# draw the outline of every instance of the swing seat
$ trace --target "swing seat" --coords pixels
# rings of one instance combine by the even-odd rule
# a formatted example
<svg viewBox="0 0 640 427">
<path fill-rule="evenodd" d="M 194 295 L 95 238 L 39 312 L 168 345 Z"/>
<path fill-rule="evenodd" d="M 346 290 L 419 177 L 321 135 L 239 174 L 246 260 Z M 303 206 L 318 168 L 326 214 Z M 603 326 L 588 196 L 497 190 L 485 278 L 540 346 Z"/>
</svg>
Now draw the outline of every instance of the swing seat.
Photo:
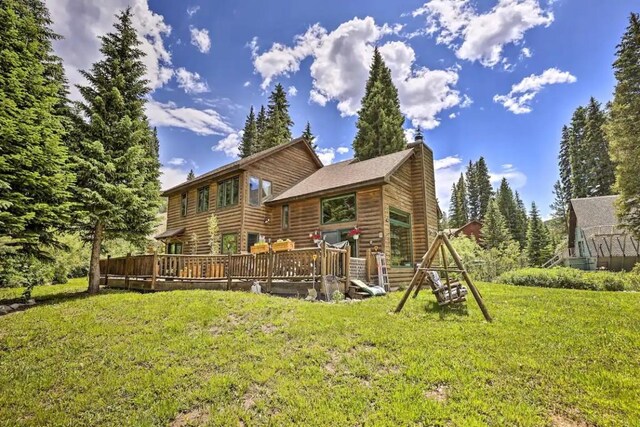
<svg viewBox="0 0 640 427">
<path fill-rule="evenodd" d="M 458 282 L 454 282 L 449 285 L 443 284 L 437 272 L 433 271 L 428 272 L 433 295 L 434 294 L 436 297 L 437 301 L 440 306 L 447 305 L 453 303 L 458 303 L 466 301 L 466 296 L 468 292 L 467 288 Z"/>
</svg>

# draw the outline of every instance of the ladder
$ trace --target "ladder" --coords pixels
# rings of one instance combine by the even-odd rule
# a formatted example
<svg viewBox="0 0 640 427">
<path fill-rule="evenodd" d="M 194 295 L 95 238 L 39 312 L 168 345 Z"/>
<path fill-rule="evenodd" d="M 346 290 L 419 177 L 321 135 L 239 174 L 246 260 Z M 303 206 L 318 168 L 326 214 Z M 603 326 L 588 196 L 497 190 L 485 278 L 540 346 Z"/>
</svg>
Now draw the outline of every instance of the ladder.
<svg viewBox="0 0 640 427">
<path fill-rule="evenodd" d="M 376 260 L 379 286 L 380 286 L 386 291 L 390 291 L 390 285 L 388 275 L 388 271 L 385 254 L 383 253 L 376 253 Z"/>
</svg>

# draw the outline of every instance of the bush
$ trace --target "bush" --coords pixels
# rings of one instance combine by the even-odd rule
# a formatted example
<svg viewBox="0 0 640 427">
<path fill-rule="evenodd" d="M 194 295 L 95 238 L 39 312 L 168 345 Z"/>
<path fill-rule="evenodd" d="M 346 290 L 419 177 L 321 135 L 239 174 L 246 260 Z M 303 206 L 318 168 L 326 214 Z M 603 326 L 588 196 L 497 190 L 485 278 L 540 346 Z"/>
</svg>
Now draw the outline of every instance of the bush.
<svg viewBox="0 0 640 427">
<path fill-rule="evenodd" d="M 556 267 L 551 269 L 533 268 L 527 268 L 503 273 L 494 281 L 519 286 L 526 286 L 556 288 L 608 291 L 640 290 L 640 273 L 634 272 L 584 271 L 576 269 L 564 267 Z"/>
<path fill-rule="evenodd" d="M 475 279 L 483 281 L 491 281 L 502 273 L 526 266 L 526 258 L 520 249 L 518 244 L 514 242 L 505 245 L 501 248 L 484 249 L 474 240 L 467 237 L 458 237 L 450 239 L 453 246 L 460 257 L 468 273 Z M 449 256 L 447 261 L 449 266 L 455 265 L 453 259 Z"/>
</svg>

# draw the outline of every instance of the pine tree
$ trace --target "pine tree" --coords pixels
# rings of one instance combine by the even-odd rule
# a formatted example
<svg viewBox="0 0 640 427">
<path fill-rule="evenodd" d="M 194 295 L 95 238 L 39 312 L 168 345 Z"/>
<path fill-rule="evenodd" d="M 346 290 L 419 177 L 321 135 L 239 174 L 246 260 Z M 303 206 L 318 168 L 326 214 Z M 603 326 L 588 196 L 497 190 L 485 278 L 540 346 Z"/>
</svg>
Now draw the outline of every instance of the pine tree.
<svg viewBox="0 0 640 427">
<path fill-rule="evenodd" d="M 368 80 L 365 89 L 365 94 L 361 102 L 361 107 L 358 113 L 357 128 L 357 133 L 353 143 L 353 148 L 356 158 L 363 160 L 400 151 L 406 148 L 406 143 L 403 130 L 404 118 L 401 112 L 397 89 L 392 81 L 390 69 L 386 65 L 379 51 L 376 46 L 374 53 Z"/>
<path fill-rule="evenodd" d="M 289 106 L 284 87 L 279 82 L 273 91 L 270 95 L 267 111 L 266 127 L 264 137 L 261 146 L 261 150 L 277 146 L 291 141 L 291 133 L 290 129 L 293 124 L 288 112 Z"/>
<path fill-rule="evenodd" d="M 484 158 L 480 157 L 475 166 L 476 172 L 475 178 L 478 189 L 478 195 L 479 217 L 478 219 L 482 221 L 488 209 L 489 204 L 494 194 L 490 179 L 489 171 Z"/>
<path fill-rule="evenodd" d="M 606 114 L 601 108 L 600 104 L 592 96 L 586 109 L 586 120 L 584 136 L 584 142 L 585 148 L 588 154 L 585 171 L 586 175 L 587 190 L 589 196 L 597 196 L 610 195 L 615 180 L 614 171 L 614 167 L 609 154 L 609 145 L 606 139 L 603 127 L 606 121 Z"/>
<path fill-rule="evenodd" d="M 496 194 L 496 198 L 498 206 L 503 217 L 505 219 L 511 236 L 515 240 L 519 232 L 521 226 L 519 222 L 517 204 L 513 192 L 505 178 L 503 178 L 500 186 Z"/>
<path fill-rule="evenodd" d="M 69 224 L 69 186 L 73 181 L 73 175 L 68 172 L 68 153 L 64 143 L 69 124 L 67 116 L 66 81 L 60 59 L 53 54 L 52 41 L 59 38 L 51 29 L 51 20 L 48 10 L 41 0 L 20 1 L 16 0 L 3 0 L 0 5 L 0 238 L 3 254 L 21 254 L 25 256 L 45 256 L 49 247 L 56 244 L 56 230 Z"/>
<path fill-rule="evenodd" d="M 527 247 L 526 249 L 529 262 L 532 266 L 541 266 L 551 257 L 552 253 L 551 243 L 548 229 L 547 228 L 540 217 L 540 215 L 535 203 L 532 203 L 529 219 L 529 224 L 527 236 Z"/>
<path fill-rule="evenodd" d="M 84 101 L 80 104 L 81 114 L 76 119 L 77 133 L 72 146 L 77 176 L 76 200 L 79 207 L 76 225 L 92 242 L 89 279 L 89 293 L 98 292 L 100 275 L 99 266 L 100 253 L 104 239 L 119 237 L 132 242 L 141 242 L 153 229 L 159 204 L 159 163 L 156 150 L 157 140 L 149 126 L 145 113 L 146 96 L 150 90 L 145 76 L 146 68 L 143 62 L 144 54 L 139 48 L 140 42 L 133 27 L 131 9 L 129 8 L 117 15 L 114 31 L 102 37 L 101 51 L 103 58 L 92 66 L 91 70 L 81 72 L 90 84 L 78 87 Z"/>
<path fill-rule="evenodd" d="M 459 228 L 460 226 L 458 222 L 459 218 L 458 207 L 459 207 L 458 194 L 457 186 L 455 182 L 452 185 L 450 201 L 449 205 L 448 222 L 448 226 L 452 228 Z"/>
<path fill-rule="evenodd" d="M 318 146 L 314 142 L 315 138 L 316 138 L 312 133 L 311 129 L 310 124 L 311 123 L 307 122 L 305 129 L 302 135 L 302 137 L 311 147 L 314 151 L 317 150 Z"/>
<path fill-rule="evenodd" d="M 500 249 L 509 243 L 512 239 L 511 234 L 507 226 L 507 222 L 501 212 L 498 201 L 494 198 L 492 198 L 487 209 L 484 219 L 482 230 L 482 240 L 483 244 L 487 249 L 491 249 L 495 248 Z"/>
<path fill-rule="evenodd" d="M 186 181 L 191 181 L 195 179 L 196 177 L 194 172 L 191 168 L 186 178 Z"/>
<path fill-rule="evenodd" d="M 258 132 L 256 120 L 253 108 L 253 106 L 251 106 L 249 114 L 246 119 L 241 142 L 239 148 L 241 158 L 244 158 L 256 153 Z"/>
<path fill-rule="evenodd" d="M 574 112 L 571 122 L 569 133 L 570 160 L 571 166 L 571 185 L 573 198 L 581 198 L 588 197 L 588 160 L 589 154 L 585 144 L 584 138 L 586 123 L 586 111 L 584 107 L 580 106 Z"/>
<path fill-rule="evenodd" d="M 449 224 L 452 228 L 458 228 L 464 226 L 469 220 L 466 199 L 466 187 L 464 177 L 462 173 L 458 181 L 459 182 L 453 184 L 450 203 Z"/>
<path fill-rule="evenodd" d="M 516 210 L 517 226 L 516 231 L 513 237 L 520 245 L 520 249 L 524 249 L 527 241 L 528 221 L 527 211 L 523 201 L 520 197 L 518 192 L 516 191 L 514 196 L 516 203 Z"/>
<path fill-rule="evenodd" d="M 559 180 L 554 184 L 554 188 L 553 192 L 554 196 L 554 200 L 550 207 L 552 210 L 552 217 L 562 224 L 561 228 L 565 233 L 568 232 L 568 226 L 567 209 L 568 205 L 566 202 L 567 197 L 566 196 L 565 191 L 560 180 Z"/>
<path fill-rule="evenodd" d="M 572 196 L 572 186 L 571 182 L 572 180 L 571 159 L 570 132 L 568 127 L 565 124 L 562 129 L 558 161 L 561 185 L 563 189 L 563 193 L 565 197 L 564 204 L 568 205 Z"/>
<path fill-rule="evenodd" d="M 267 123 L 267 116 L 265 107 L 262 105 L 256 117 L 256 129 L 257 133 L 256 140 L 256 145 L 254 151 L 256 153 L 262 151 L 266 135 Z"/>
<path fill-rule="evenodd" d="M 475 162 L 469 161 L 465 175 L 466 175 L 467 193 L 467 199 L 469 218 L 472 220 L 480 220 L 480 212 L 479 189 L 477 177 L 477 170 Z"/>
<path fill-rule="evenodd" d="M 611 154 L 616 164 L 616 188 L 620 195 L 617 204 L 617 214 L 621 221 L 636 237 L 640 239 L 640 173 L 640 60 L 640 14 L 632 13 L 629 20 L 629 24 L 616 51 L 616 59 L 613 65 L 615 77 L 617 81 L 610 110 L 610 117 L 606 128 L 606 132 L 611 145 Z"/>
</svg>

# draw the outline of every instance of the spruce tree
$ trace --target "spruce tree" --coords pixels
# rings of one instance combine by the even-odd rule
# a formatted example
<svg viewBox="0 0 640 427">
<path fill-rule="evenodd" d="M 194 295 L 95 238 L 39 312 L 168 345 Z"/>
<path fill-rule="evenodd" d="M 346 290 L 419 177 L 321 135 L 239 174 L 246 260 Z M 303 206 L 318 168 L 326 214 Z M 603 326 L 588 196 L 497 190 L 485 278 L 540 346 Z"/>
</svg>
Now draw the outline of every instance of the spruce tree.
<svg viewBox="0 0 640 427">
<path fill-rule="evenodd" d="M 529 219 L 529 224 L 527 236 L 527 245 L 526 250 L 529 263 L 533 266 L 542 266 L 551 257 L 552 253 L 551 243 L 548 229 L 541 219 L 540 215 L 535 203 L 532 203 Z"/>
<path fill-rule="evenodd" d="M 195 179 L 196 177 L 194 172 L 191 168 L 186 178 L 186 181 L 191 181 Z"/>
<path fill-rule="evenodd" d="M 397 89 L 392 81 L 390 69 L 386 65 L 379 51 L 376 46 L 374 53 L 367 83 L 365 89 L 365 94 L 361 102 L 361 107 L 358 113 L 357 128 L 357 133 L 353 143 L 353 149 L 357 159 L 364 160 L 400 151 L 406 148 L 406 143 L 403 130 L 404 118 L 401 112 Z"/>
<path fill-rule="evenodd" d="M 479 214 L 478 218 L 474 218 L 482 221 L 488 209 L 489 204 L 493 195 L 493 190 L 490 179 L 489 171 L 484 158 L 480 157 L 475 166 L 475 176 L 478 193 L 478 200 Z"/>
<path fill-rule="evenodd" d="M 146 96 L 150 90 L 145 76 L 146 68 L 143 62 L 144 54 L 139 47 L 140 43 L 132 23 L 132 12 L 129 8 L 117 15 L 114 31 L 102 37 L 101 51 L 103 58 L 92 66 L 91 71 L 81 71 L 89 84 L 79 88 L 83 100 L 80 104 L 81 114 L 76 120 L 78 131 L 72 147 L 76 164 L 77 182 L 75 195 L 78 206 L 78 217 L 75 222 L 78 227 L 92 242 L 89 278 L 89 292 L 94 293 L 99 291 L 99 259 L 104 239 L 120 237 L 132 242 L 141 242 L 153 230 L 159 205 L 159 165 L 156 148 L 157 142 L 145 115 Z"/>
<path fill-rule="evenodd" d="M 512 240 L 511 234 L 508 228 L 505 218 L 501 212 L 498 201 L 493 197 L 490 201 L 484 218 L 482 230 L 482 242 L 485 248 L 490 249 L 496 248 L 501 249 Z"/>
<path fill-rule="evenodd" d="M 257 152 L 256 150 L 258 133 L 256 120 L 253 108 L 253 106 L 251 106 L 249 114 L 246 119 L 241 142 L 239 148 L 241 158 L 247 157 Z"/>
<path fill-rule="evenodd" d="M 279 82 L 273 91 L 270 95 L 267 110 L 267 114 L 265 134 L 263 142 L 261 146 L 261 150 L 273 147 L 289 142 L 291 139 L 291 133 L 290 129 L 293 124 L 288 111 L 289 105 L 284 87 Z"/>
<path fill-rule="evenodd" d="M 496 198 L 498 206 L 503 217 L 506 221 L 510 234 L 514 240 L 518 236 L 519 230 L 521 226 L 518 217 L 518 210 L 515 198 L 513 192 L 505 178 L 503 178 L 500 186 L 496 194 Z"/>
<path fill-rule="evenodd" d="M 588 187 L 588 158 L 590 154 L 586 148 L 585 143 L 586 111 L 584 107 L 580 106 L 574 112 L 571 122 L 569 133 L 569 138 L 571 173 L 571 184 L 572 192 L 571 196 L 574 198 L 583 198 L 589 196 Z"/>
<path fill-rule="evenodd" d="M 254 153 L 260 152 L 263 148 L 266 135 L 267 123 L 267 116 L 265 107 L 262 105 L 256 117 L 256 144 L 254 148 Z"/>
<path fill-rule="evenodd" d="M 603 127 L 606 121 L 606 115 L 597 101 L 592 96 L 586 109 L 586 120 L 584 136 L 584 141 L 585 149 L 588 153 L 586 166 L 585 170 L 586 174 L 587 191 L 589 196 L 597 196 L 610 195 L 615 180 L 614 171 L 614 167 L 609 154 L 609 145 L 607 141 Z"/>
<path fill-rule="evenodd" d="M 459 219 L 458 206 L 459 208 L 458 196 L 458 192 L 456 183 L 454 182 L 452 185 L 449 207 L 448 222 L 448 226 L 452 228 L 459 228 L 460 226 L 458 221 Z"/>
<path fill-rule="evenodd" d="M 467 195 L 467 201 L 469 218 L 473 220 L 480 220 L 480 208 L 479 189 L 477 177 L 477 168 L 475 162 L 469 161 L 465 175 L 466 175 Z"/>
<path fill-rule="evenodd" d="M 568 127 L 564 125 L 561 133 L 560 150 L 558 160 L 560 179 L 563 190 L 563 194 L 565 197 L 564 204 L 568 205 L 572 196 L 572 186 L 571 182 L 572 180 L 571 159 L 570 132 Z"/>
<path fill-rule="evenodd" d="M 606 132 L 611 145 L 611 154 L 616 164 L 616 188 L 620 195 L 617 204 L 617 211 L 620 221 L 640 240 L 640 104 L 640 39 L 640 14 L 632 13 L 629 20 L 629 24 L 616 51 L 616 59 L 613 65 L 616 82 L 613 101 L 611 104 L 609 120 L 606 128 Z"/>
<path fill-rule="evenodd" d="M 513 237 L 520 245 L 520 249 L 524 249 L 527 241 L 528 221 L 527 211 L 523 201 L 520 197 L 518 192 L 516 191 L 514 196 L 516 203 L 516 210 L 517 226 L 516 231 Z"/>
<path fill-rule="evenodd" d="M 69 224 L 69 187 L 74 177 L 68 170 L 68 152 L 63 142 L 67 132 L 67 119 L 66 82 L 60 59 L 53 54 L 52 41 L 58 37 L 51 29 L 51 20 L 47 9 L 42 1 L 3 0 L 0 4 L 0 142 L 0 245 L 4 254 L 22 254 L 26 256 L 45 256 L 49 246 L 56 244 L 56 230 Z"/>
<path fill-rule="evenodd" d="M 568 205 L 566 202 L 567 197 L 564 189 L 560 180 L 559 180 L 554 184 L 554 188 L 553 192 L 554 196 L 554 201 L 550 206 L 552 210 L 552 217 L 562 224 L 561 228 L 565 233 L 568 232 L 568 224 L 567 211 Z"/>
<path fill-rule="evenodd" d="M 462 173 L 458 181 L 459 182 L 453 184 L 450 205 L 449 223 L 452 228 L 458 228 L 464 226 L 469 220 L 466 198 L 466 187 L 464 177 Z"/>
<path fill-rule="evenodd" d="M 317 144 L 314 143 L 315 138 L 316 138 L 312 133 L 311 129 L 310 124 L 311 123 L 307 122 L 305 129 L 302 135 L 302 137 L 311 147 L 314 151 L 318 149 Z"/>
</svg>

